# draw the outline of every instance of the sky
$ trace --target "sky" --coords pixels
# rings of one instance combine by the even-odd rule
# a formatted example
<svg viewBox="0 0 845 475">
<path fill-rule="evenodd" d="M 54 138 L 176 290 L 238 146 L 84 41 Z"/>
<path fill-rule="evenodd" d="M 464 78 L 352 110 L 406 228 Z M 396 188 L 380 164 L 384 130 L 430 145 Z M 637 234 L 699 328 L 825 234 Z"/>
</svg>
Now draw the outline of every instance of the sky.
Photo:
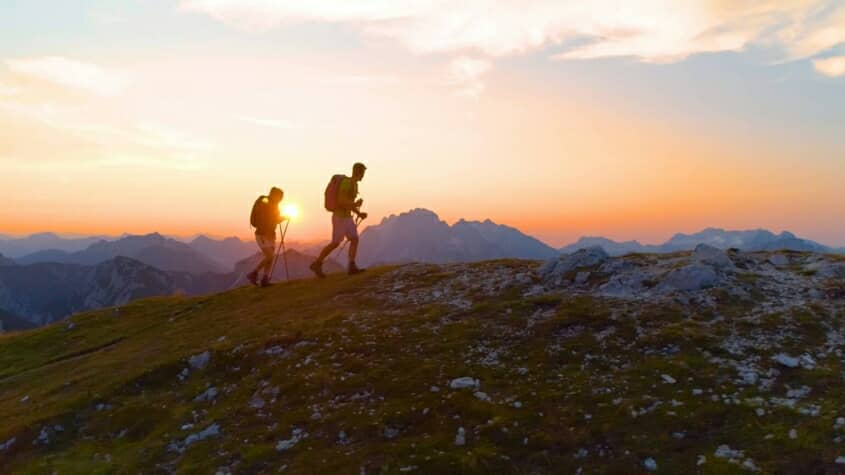
<svg viewBox="0 0 845 475">
<path fill-rule="evenodd" d="M 789 230 L 830 245 L 845 246 L 845 4 L 839 0 L 628 0 L 565 1 L 329 0 L 0 0 L 0 182 L 5 195 L 0 208 L 0 234 L 46 231 L 83 234 L 159 233 L 249 237 L 248 213 L 255 198 L 277 184 L 302 211 L 289 232 L 297 240 L 328 239 L 331 219 L 322 207 L 322 193 L 332 174 L 350 173 L 353 162 L 365 162 L 369 172 L 359 187 L 370 222 L 414 208 L 430 208 L 447 221 L 487 219 L 517 227 L 558 247 L 586 234 L 659 243 L 676 233 L 708 228 Z"/>
</svg>

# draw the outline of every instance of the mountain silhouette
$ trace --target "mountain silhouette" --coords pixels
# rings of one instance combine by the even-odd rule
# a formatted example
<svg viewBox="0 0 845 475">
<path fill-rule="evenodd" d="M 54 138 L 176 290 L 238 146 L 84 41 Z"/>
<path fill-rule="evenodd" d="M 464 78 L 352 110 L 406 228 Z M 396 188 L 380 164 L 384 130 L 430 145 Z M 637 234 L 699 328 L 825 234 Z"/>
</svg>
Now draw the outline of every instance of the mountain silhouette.
<svg viewBox="0 0 845 475">
<path fill-rule="evenodd" d="M 225 267 L 193 249 L 189 245 L 161 235 L 157 233 L 140 236 L 127 236 L 114 241 L 100 240 L 83 250 L 71 253 L 57 250 L 49 250 L 37 252 L 23 257 L 16 261 L 21 264 L 28 264 L 48 262 L 87 265 L 95 265 L 120 256 L 132 258 L 161 270 L 200 274 L 210 272 L 224 273 Z"/>
<path fill-rule="evenodd" d="M 188 243 L 191 248 L 216 262 L 227 271 L 231 271 L 237 263 L 249 257 L 255 253 L 257 248 L 255 243 L 251 241 L 247 242 L 235 237 L 231 237 L 220 240 L 217 240 L 204 235 L 200 235 Z"/>
<path fill-rule="evenodd" d="M 80 251 L 97 242 L 106 238 L 99 236 L 76 238 L 63 238 L 54 233 L 47 232 L 34 234 L 22 238 L 0 237 L 0 253 L 8 257 L 15 259 L 40 251 L 51 249 L 70 253 Z"/>
<path fill-rule="evenodd" d="M 423 209 L 416 209 L 408 212 L 390 216 L 383 219 L 380 224 L 366 228 L 361 235 L 358 261 L 364 265 L 391 264 L 413 262 L 424 262 L 441 263 L 482 260 L 485 256 L 497 255 L 500 251 L 496 246 L 483 238 L 478 230 L 470 227 L 463 227 L 456 231 L 431 211 Z"/>
<path fill-rule="evenodd" d="M 765 251 L 786 250 L 820 252 L 842 252 L 842 250 L 829 247 L 813 241 L 796 237 L 793 233 L 787 232 L 776 234 L 764 229 L 752 230 L 727 230 L 719 228 L 707 228 L 699 232 L 690 234 L 678 233 L 662 244 L 656 245 L 644 245 L 636 241 L 617 242 L 603 237 L 582 237 L 576 242 L 561 248 L 560 252 L 568 254 L 581 250 L 597 246 L 602 247 L 608 254 L 617 256 L 632 253 L 663 253 L 692 250 L 701 243 L 721 249 L 735 248 L 745 251 Z"/>
</svg>

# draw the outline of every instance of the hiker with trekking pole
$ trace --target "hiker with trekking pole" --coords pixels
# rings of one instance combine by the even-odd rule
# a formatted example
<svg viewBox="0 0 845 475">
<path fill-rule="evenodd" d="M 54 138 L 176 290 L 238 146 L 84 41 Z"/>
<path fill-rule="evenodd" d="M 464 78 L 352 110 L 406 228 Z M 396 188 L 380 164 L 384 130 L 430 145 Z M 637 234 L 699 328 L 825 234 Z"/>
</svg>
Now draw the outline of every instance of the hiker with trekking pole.
<svg viewBox="0 0 845 475">
<path fill-rule="evenodd" d="M 282 216 L 279 206 L 284 196 L 284 191 L 274 186 L 267 196 L 259 196 L 253 206 L 249 223 L 255 228 L 255 238 L 263 257 L 254 270 L 247 275 L 247 279 L 251 284 L 266 287 L 270 285 L 275 265 L 279 252 L 284 250 L 284 240 L 290 218 Z M 280 248 L 276 250 L 276 229 L 277 225 L 281 235 Z M 259 284 L 259 272 L 262 268 L 264 274 Z M 287 277 L 287 264 L 286 257 L 283 253 L 285 264 Z M 280 224 L 285 221 L 284 231 Z"/>
<path fill-rule="evenodd" d="M 359 240 L 357 228 L 361 221 L 367 218 L 367 213 L 359 211 L 364 201 L 358 198 L 358 183 L 364 178 L 366 167 L 361 163 L 354 163 L 352 177 L 341 175 L 334 175 L 328 185 L 325 192 L 325 207 L 327 211 L 332 212 L 332 240 L 322 251 L 315 261 L 310 265 L 310 269 L 320 278 L 324 279 L 325 275 L 322 270 L 322 264 L 329 255 L 342 244 L 345 245 L 344 238 L 349 242 L 348 275 L 354 275 L 364 271 L 356 265 L 356 258 Z"/>
</svg>

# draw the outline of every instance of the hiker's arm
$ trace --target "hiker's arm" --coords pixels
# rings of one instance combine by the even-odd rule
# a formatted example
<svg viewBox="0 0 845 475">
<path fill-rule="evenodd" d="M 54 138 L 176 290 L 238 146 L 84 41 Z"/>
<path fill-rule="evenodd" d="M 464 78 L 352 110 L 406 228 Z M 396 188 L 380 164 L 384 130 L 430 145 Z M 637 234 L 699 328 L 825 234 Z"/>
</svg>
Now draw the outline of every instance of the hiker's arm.
<svg viewBox="0 0 845 475">
<path fill-rule="evenodd" d="M 338 207 L 342 209 L 351 211 L 356 208 L 356 202 L 354 201 L 355 197 L 352 195 L 352 191 L 351 186 L 348 190 L 341 188 L 341 191 L 338 195 Z"/>
</svg>

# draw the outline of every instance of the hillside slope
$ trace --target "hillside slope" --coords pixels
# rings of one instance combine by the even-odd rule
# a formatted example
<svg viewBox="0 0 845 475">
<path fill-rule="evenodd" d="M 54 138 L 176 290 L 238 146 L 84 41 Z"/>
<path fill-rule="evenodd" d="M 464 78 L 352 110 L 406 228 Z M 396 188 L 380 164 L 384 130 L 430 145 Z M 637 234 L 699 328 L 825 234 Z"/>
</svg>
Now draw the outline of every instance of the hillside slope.
<svg viewBox="0 0 845 475">
<path fill-rule="evenodd" d="M 24 333 L 0 336 L 0 473 L 426 473 L 639 473 L 655 467 L 661 473 L 842 473 L 845 451 L 845 259 L 808 253 L 715 255 L 704 249 L 692 253 L 614 258 L 595 254 L 572 256 L 539 267 L 535 261 L 501 261 L 447 265 L 413 265 L 375 269 L 358 276 L 290 282 L 267 289 L 243 288 L 204 298 L 157 298 L 72 317 L 69 321 Z M 671 290 L 681 272 L 713 267 L 719 279 L 688 290 Z M 644 291 L 622 297 L 608 296 L 630 282 L 640 272 Z"/>
</svg>

